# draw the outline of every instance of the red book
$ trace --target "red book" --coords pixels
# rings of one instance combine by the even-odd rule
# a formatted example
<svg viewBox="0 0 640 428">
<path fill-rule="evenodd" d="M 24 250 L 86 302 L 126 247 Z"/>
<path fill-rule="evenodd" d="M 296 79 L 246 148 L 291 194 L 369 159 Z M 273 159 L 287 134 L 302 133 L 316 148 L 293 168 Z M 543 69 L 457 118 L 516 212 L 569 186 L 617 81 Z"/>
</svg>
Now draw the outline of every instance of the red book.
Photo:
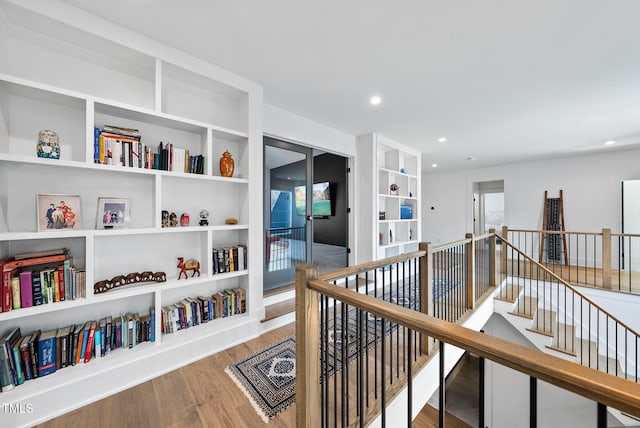
<svg viewBox="0 0 640 428">
<path fill-rule="evenodd" d="M 11 284 L 12 270 L 3 270 L 2 293 L 2 312 L 9 312 L 12 308 L 12 291 Z"/>
<path fill-rule="evenodd" d="M 60 265 L 57 269 L 58 284 L 60 296 L 59 301 L 63 301 L 66 300 L 66 288 L 64 270 L 64 265 Z"/>
<path fill-rule="evenodd" d="M 46 256 L 20 260 L 12 260 L 4 262 L 3 270 L 9 270 L 21 267 L 32 266 L 36 265 L 53 263 L 58 262 L 64 262 L 67 258 L 66 254 L 60 254 L 58 255 Z"/>
<path fill-rule="evenodd" d="M 95 329 L 96 331 L 97 323 L 94 321 L 92 321 L 91 324 L 89 331 L 89 337 L 88 337 L 86 349 L 84 359 L 84 363 L 88 363 L 90 361 L 94 343 Z"/>
</svg>

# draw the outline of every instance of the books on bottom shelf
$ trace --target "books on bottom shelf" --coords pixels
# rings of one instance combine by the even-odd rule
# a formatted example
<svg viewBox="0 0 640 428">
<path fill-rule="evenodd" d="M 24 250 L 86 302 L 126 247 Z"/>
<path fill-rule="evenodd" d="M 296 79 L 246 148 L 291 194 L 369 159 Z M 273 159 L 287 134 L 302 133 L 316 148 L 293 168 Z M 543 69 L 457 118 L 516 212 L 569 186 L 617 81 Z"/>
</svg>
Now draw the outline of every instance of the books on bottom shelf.
<svg viewBox="0 0 640 428">
<path fill-rule="evenodd" d="M 75 267 L 71 256 L 67 249 L 49 250 L 57 254 L 31 253 L 31 258 L 24 255 L 16 255 L 14 258 L 0 261 L 2 276 L 0 280 L 0 295 L 2 299 L 0 306 L 0 312 L 6 312 L 16 309 L 25 308 L 85 297 L 86 272 Z"/>
<path fill-rule="evenodd" d="M 188 297 L 176 303 L 169 305 L 163 307 L 161 315 L 161 331 L 166 334 L 173 333 L 217 319 L 239 314 L 245 313 L 246 309 L 246 293 L 244 289 L 240 288 L 226 289 L 211 296 L 199 296 L 195 298 Z"/>
<path fill-rule="evenodd" d="M 97 321 L 91 320 L 82 323 L 45 331 L 38 330 L 22 337 L 20 327 L 15 327 L 3 336 L 0 345 L 0 391 L 6 392 L 27 381 L 51 374 L 68 367 L 88 363 L 92 360 L 105 357 L 118 348 L 132 348 L 145 341 L 155 342 L 155 308 L 151 307 L 149 314 L 143 315 L 128 313 L 116 317 L 108 316 Z"/>
<path fill-rule="evenodd" d="M 213 274 L 221 273 L 234 272 L 248 269 L 247 260 L 247 246 L 241 244 L 236 246 L 213 248 Z"/>
</svg>

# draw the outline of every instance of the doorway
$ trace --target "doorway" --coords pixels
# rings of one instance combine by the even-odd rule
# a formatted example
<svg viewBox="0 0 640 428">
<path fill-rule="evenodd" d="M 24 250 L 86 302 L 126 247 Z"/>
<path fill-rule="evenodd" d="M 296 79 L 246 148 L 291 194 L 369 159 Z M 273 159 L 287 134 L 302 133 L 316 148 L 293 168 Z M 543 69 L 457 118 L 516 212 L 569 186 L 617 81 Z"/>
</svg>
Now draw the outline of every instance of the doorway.
<svg viewBox="0 0 640 428">
<path fill-rule="evenodd" d="M 499 232 L 504 224 L 504 180 L 496 180 L 492 181 L 477 182 L 473 183 L 473 224 L 474 235 L 482 235 L 488 233 L 490 229 L 494 229 Z"/>
<path fill-rule="evenodd" d="M 348 265 L 348 232 L 347 203 L 348 199 L 347 158 L 302 146 L 294 143 L 264 136 L 264 243 L 265 247 L 264 270 L 264 291 L 293 284 L 295 280 L 295 267 L 302 263 L 315 263 L 320 272 L 341 268 Z"/>
<path fill-rule="evenodd" d="M 623 234 L 640 234 L 640 180 L 625 180 L 621 182 L 621 192 L 622 210 L 621 229 Z M 626 238 L 618 240 L 619 265 L 620 269 L 629 270 L 634 272 L 640 270 L 640 239 Z"/>
</svg>

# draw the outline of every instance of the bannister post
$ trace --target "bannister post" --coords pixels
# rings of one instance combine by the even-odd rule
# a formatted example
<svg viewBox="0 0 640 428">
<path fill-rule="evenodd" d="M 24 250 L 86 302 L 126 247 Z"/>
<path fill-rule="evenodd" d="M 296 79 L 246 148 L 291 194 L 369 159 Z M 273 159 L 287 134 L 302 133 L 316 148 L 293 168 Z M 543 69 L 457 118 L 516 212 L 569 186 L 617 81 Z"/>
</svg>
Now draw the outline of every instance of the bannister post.
<svg viewBox="0 0 640 428">
<path fill-rule="evenodd" d="M 501 256 L 500 271 L 503 276 L 502 280 L 503 279 L 507 272 L 507 256 L 506 245 L 503 244 L 501 250 Z M 503 226 L 502 229 L 502 238 L 507 239 L 508 239 L 508 226 Z"/>
<path fill-rule="evenodd" d="M 307 282 L 318 278 L 317 266 L 309 264 L 301 264 L 296 266 L 296 395 L 296 427 L 320 427 L 321 413 L 320 350 L 320 333 L 319 294 L 307 288 Z"/>
<path fill-rule="evenodd" d="M 420 292 L 421 306 L 421 312 L 430 316 L 433 316 L 433 263 L 432 258 L 429 252 L 429 242 L 419 242 L 419 251 L 425 251 L 425 256 L 420 259 L 420 280 L 421 288 Z M 431 347 L 434 342 L 432 339 L 427 336 L 422 336 L 421 352 L 429 355 Z"/>
<path fill-rule="evenodd" d="M 611 229 L 603 228 L 602 231 L 602 287 L 605 289 L 611 289 L 612 285 L 611 270 Z"/>
<path fill-rule="evenodd" d="M 475 309 L 475 291 L 476 287 L 475 280 L 475 243 L 472 232 L 465 235 L 465 239 L 471 239 L 465 246 L 465 250 L 467 258 L 466 271 L 467 297 L 467 309 Z"/>
<path fill-rule="evenodd" d="M 489 233 L 492 234 L 489 240 L 489 252 L 490 256 L 489 267 L 489 283 L 491 287 L 495 287 L 497 285 L 496 282 L 497 275 L 496 272 L 496 265 L 497 267 L 496 258 L 497 254 L 496 253 L 497 249 L 496 240 L 496 229 L 489 229 Z"/>
</svg>

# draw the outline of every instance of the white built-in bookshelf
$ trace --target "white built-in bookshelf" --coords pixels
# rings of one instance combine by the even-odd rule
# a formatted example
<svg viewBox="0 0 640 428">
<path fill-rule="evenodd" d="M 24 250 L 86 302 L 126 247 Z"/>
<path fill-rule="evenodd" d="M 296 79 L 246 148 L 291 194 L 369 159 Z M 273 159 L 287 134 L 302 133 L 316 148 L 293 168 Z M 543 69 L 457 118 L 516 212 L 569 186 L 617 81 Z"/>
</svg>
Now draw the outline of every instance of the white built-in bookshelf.
<svg viewBox="0 0 640 428">
<path fill-rule="evenodd" d="M 258 85 L 112 24 L 90 16 L 58 1 L 1 1 L 0 6 L 0 215 L 5 227 L 0 232 L 0 259 L 7 259 L 19 253 L 68 247 L 76 267 L 86 270 L 86 298 L 9 311 L 0 314 L 0 336 L 19 325 L 24 335 L 39 328 L 43 331 L 130 312 L 147 314 L 152 306 L 156 314 L 156 342 L 118 350 L 104 358 L 60 370 L 54 374 L 29 381 L 0 396 L 1 403 L 31 403 L 32 412 L 0 414 L 1 426 L 30 426 L 233 345 L 255 333 L 263 315 L 262 300 L 261 200 L 262 132 L 261 122 L 262 90 Z M 98 164 L 94 163 L 94 128 L 109 125 L 138 129 L 143 141 L 155 151 L 160 141 L 205 157 L 204 174 L 199 174 Z M 246 313 L 218 320 L 169 335 L 160 335 L 162 307 L 186 297 L 209 296 L 222 290 L 239 287 L 247 291 Z M 79 195 L 81 203 L 81 229 L 37 232 L 36 194 Z M 99 197 L 125 198 L 131 200 L 131 227 L 123 229 L 95 229 Z M 213 273 L 213 248 L 247 245 L 249 269 L 228 273 Z M 94 295 L 93 283 L 119 275 L 143 271 L 166 272 L 167 282 L 135 284 Z M 36 157 L 36 144 L 39 130 L 54 130 L 60 137 L 61 159 L 55 160 Z M 201 277 L 178 280 L 177 256 L 200 260 Z M 162 228 L 161 211 L 189 214 L 190 226 Z M 235 160 L 235 174 L 230 178 L 221 176 L 217 162 L 227 149 Z M 209 210 L 209 226 L 198 226 L 200 210 Z M 238 224 L 224 224 L 228 217 L 237 218 Z"/>
<path fill-rule="evenodd" d="M 420 169 L 421 162 L 420 153 L 376 133 L 358 137 L 357 143 L 358 165 L 358 216 L 360 223 L 358 233 L 358 262 L 382 259 L 407 252 L 416 251 L 421 234 L 420 207 L 420 188 L 421 184 Z"/>
</svg>

